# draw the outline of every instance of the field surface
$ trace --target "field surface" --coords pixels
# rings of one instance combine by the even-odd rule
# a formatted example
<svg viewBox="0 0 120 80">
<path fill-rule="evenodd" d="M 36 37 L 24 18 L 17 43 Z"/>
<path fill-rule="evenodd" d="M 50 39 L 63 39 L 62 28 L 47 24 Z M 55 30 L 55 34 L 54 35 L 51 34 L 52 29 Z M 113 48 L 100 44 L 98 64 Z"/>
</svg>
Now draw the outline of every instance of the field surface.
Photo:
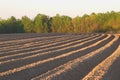
<svg viewBox="0 0 120 80">
<path fill-rule="evenodd" d="M 0 37 L 0 80 L 120 80 L 120 34 L 97 34 L 99 33 L 93 34 L 56 34 L 50 33 L 52 34 L 1 34 Z"/>
</svg>

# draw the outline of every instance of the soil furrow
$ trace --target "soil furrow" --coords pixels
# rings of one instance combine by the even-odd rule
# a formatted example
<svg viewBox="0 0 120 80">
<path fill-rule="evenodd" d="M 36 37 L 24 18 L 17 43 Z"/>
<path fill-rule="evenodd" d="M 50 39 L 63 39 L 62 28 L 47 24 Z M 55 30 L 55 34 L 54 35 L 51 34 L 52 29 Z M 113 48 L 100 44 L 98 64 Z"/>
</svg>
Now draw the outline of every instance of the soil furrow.
<svg viewBox="0 0 120 80">
<path fill-rule="evenodd" d="M 53 38 L 53 40 L 59 38 L 68 37 L 72 37 L 70 36 L 64 35 L 66 36 L 61 36 L 51 37 L 47 39 L 46 39 L 39 37 L 37 39 L 31 40 L 33 39 L 29 40 L 28 40 L 20 42 L 18 41 L 14 43 L 6 44 L 1 45 L 1 47 L 0 51 L 2 51 L 4 49 L 8 49 L 12 48 L 21 47 L 21 45 L 24 46 L 22 45 L 26 46 L 25 45 L 27 46 L 28 44 L 31 45 L 29 44 L 35 42 L 38 43 L 38 42 L 35 41 L 43 42 L 47 42 L 52 40 Z"/>
<path fill-rule="evenodd" d="M 22 45 L 20 43 L 21 47 L 18 47 L 18 46 L 14 45 L 14 47 L 12 49 L 8 47 L 8 49 L 3 49 L 1 52 L 0 55 L 9 54 L 9 53 L 20 52 L 23 50 L 29 51 L 31 47 L 33 48 L 33 47 L 38 48 L 40 46 L 42 47 L 42 46 L 44 47 L 50 44 L 53 44 L 54 43 L 54 44 L 61 41 L 64 41 L 64 40 L 69 39 L 70 40 L 71 38 L 73 38 L 73 37 L 67 37 L 67 38 L 58 38 L 58 39 L 51 40 L 51 39 L 49 41 L 44 41 L 45 42 L 37 41 L 37 42 L 30 42 L 30 43 L 27 43 L 27 45 L 26 44 L 22 44 Z M 5 52 L 8 51 L 8 52 Z M 74 37 L 75 38 L 75 37 Z M 29 44 L 29 45 L 28 45 Z"/>
<path fill-rule="evenodd" d="M 33 40 L 40 39 L 40 38 L 45 39 L 57 37 L 62 37 L 60 36 L 52 36 L 48 37 L 38 37 L 32 38 L 22 39 L 16 40 L 6 41 L 2 41 L 0 42 L 1 46 L 3 44 L 8 44 L 11 43 L 9 44 L 16 42 L 14 43 L 18 42 L 29 41 Z M 64 35 L 63 34 L 63 36 L 64 36 Z"/>
<path fill-rule="evenodd" d="M 119 56 L 120 58 L 120 45 L 114 53 L 113 51 L 113 54 L 108 57 L 94 68 L 93 70 L 88 73 L 88 75 L 87 75 L 82 79 L 85 80 L 109 80 L 111 79 L 106 79 L 108 78 L 104 79 L 102 78 L 107 72 L 109 69 L 109 68 L 113 63 L 114 62 L 118 59 Z M 115 78 L 114 80 L 116 80 Z"/>
<path fill-rule="evenodd" d="M 46 67 L 43 67 L 43 66 L 47 65 L 45 64 L 50 65 L 51 63 L 54 65 L 51 65 L 50 69 L 49 67 L 48 70 L 58 66 L 61 65 L 59 62 L 59 65 L 57 65 L 59 61 L 59 60 L 63 60 L 62 64 L 64 64 L 66 62 L 72 59 L 68 59 L 70 58 L 73 57 L 69 55 L 76 54 L 77 57 L 77 54 L 76 53 L 80 51 L 82 51 L 88 49 L 92 47 L 94 47 L 98 45 L 99 47 L 99 44 L 106 40 L 110 38 L 110 34 L 109 36 L 101 40 L 100 40 L 93 44 L 84 48 L 72 51 L 58 56 L 51 58 L 46 59 L 41 61 L 39 61 L 26 65 L 25 65 L 21 67 L 12 69 L 4 72 L 0 73 L 1 76 L 8 76 L 9 74 L 9 77 L 12 76 L 13 73 L 16 73 L 13 75 L 16 75 L 18 77 L 17 75 L 22 75 L 22 77 L 21 78 L 30 80 L 28 79 L 33 76 L 35 76 L 30 74 L 33 74 L 38 73 L 36 74 L 40 73 L 38 71 L 34 73 L 31 73 L 25 76 L 22 74 L 20 74 L 24 72 L 25 74 L 27 70 L 28 73 L 30 69 L 31 71 L 34 70 L 32 71 L 36 70 L 34 71 L 41 69 L 42 70 L 46 70 L 47 72 Z M 42 65 L 42 68 L 40 68 L 40 63 Z M 55 63 L 57 62 L 57 64 L 54 64 Z M 67 61 L 65 60 L 66 58 L 67 60 Z M 55 66 L 53 67 L 51 66 Z M 70 57 L 67 57 L 68 56 Z"/>
<path fill-rule="evenodd" d="M 41 54 L 40 56 L 40 54 L 35 56 L 35 55 L 23 58 L 15 59 L 10 60 L 2 62 L 1 63 L 1 67 L 0 65 L 1 70 L 0 71 L 4 71 L 4 70 L 16 67 L 23 66 L 25 64 L 27 64 L 32 63 L 32 62 L 41 60 L 53 57 L 58 56 L 67 52 L 64 52 L 67 50 L 63 50 L 61 54 L 61 51 L 59 52 L 54 51 L 54 53 L 52 52 L 53 53 L 49 52 L 45 52 L 47 53 L 46 54 L 50 53 L 48 54 L 50 55 L 44 55 L 45 54 L 44 52 L 42 56 Z M 66 51 L 68 52 L 72 51 L 73 50 L 69 49 L 70 51 Z M 10 65 L 12 66 L 7 67 L 3 67 L 6 66 L 7 66 Z M 102 40 L 105 36 L 102 38 L 101 38 Z M 71 47 L 73 48 L 73 44 Z M 84 38 L 83 42 L 85 40 Z M 69 45 L 68 49 L 70 47 Z M 16 65 L 11 65 L 14 64 Z M 97 41 L 97 40 L 96 39 L 96 41 Z M 93 42 L 94 42 L 94 41 L 93 40 Z M 90 43 L 89 42 L 89 44 L 90 44 Z M 92 44 L 92 43 L 91 42 L 91 44 Z M 79 43 L 79 45 L 80 45 L 80 44 Z M 75 46 L 74 45 L 74 47 L 75 47 Z M 79 50 L 79 47 L 78 48 Z M 58 53 L 59 53 L 59 54 L 58 55 Z M 52 54 L 52 55 L 51 56 L 51 54 Z M 18 63 L 18 61 L 19 61 L 19 62 Z M 23 64 L 23 62 L 24 62 L 24 63 Z M 4 64 L 5 65 L 3 65 L 3 64 Z"/>
<path fill-rule="evenodd" d="M 69 62 L 54 69 L 50 71 L 48 71 L 48 72 L 37 77 L 32 79 L 33 80 L 64 80 L 62 79 L 67 80 L 81 80 L 83 76 L 87 73 L 90 68 L 91 67 L 94 67 L 90 65 L 87 61 L 91 62 L 92 64 L 93 60 L 92 62 L 89 60 L 94 56 L 98 55 L 98 52 L 100 55 L 102 51 L 109 47 L 111 46 L 109 45 L 112 45 L 118 38 L 115 39 L 114 37 L 114 39 L 102 47 L 88 54 L 78 58 L 74 60 L 70 61 Z"/>
<path fill-rule="evenodd" d="M 21 53 L 17 52 L 17 55 L 15 52 L 13 55 L 13 53 L 6 56 L 3 56 L 3 54 L 0 58 L 0 61 L 9 60 L 7 59 L 12 59 L 13 57 L 13 59 L 17 58 L 16 56 L 17 56 L 19 57 L 18 58 L 23 57 L 36 54 L 39 53 L 51 51 L 58 49 L 59 49 L 72 46 L 81 42 L 84 40 L 85 41 L 93 38 L 97 37 L 97 34 L 96 36 L 92 36 L 94 37 L 90 36 L 89 37 L 87 36 L 81 37 L 80 39 L 76 39 L 70 40 L 72 39 L 68 40 L 59 42 L 61 43 L 57 42 L 59 43 L 54 45 L 53 43 L 52 46 L 47 46 L 49 47 L 41 49 L 38 47 L 36 47 L 40 49 L 37 49 L 33 50 L 34 46 L 33 49 L 31 46 L 32 49 L 29 50 L 29 52 L 23 51 Z M 86 38 L 87 37 L 89 38 Z M 85 38 L 86 39 L 84 39 L 84 38 Z M 5 55 L 5 54 L 4 53 L 4 55 Z"/>
</svg>

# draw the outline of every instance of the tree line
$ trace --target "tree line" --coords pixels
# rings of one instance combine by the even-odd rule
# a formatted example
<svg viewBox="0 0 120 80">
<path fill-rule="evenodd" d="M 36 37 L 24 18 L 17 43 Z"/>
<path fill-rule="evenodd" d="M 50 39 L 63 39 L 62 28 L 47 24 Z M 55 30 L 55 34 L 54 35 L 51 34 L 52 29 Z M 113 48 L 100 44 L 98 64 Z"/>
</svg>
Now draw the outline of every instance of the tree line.
<svg viewBox="0 0 120 80">
<path fill-rule="evenodd" d="M 0 17 L 0 33 L 52 33 L 50 32 L 57 33 L 83 33 L 100 32 L 120 32 L 120 12 L 116 12 L 112 11 L 111 12 L 103 13 L 93 13 L 89 15 L 86 14 L 81 17 L 82 16 L 77 16 L 74 18 L 72 18 L 68 16 L 56 14 L 56 16 L 50 17 L 44 14 L 39 14 L 33 19 L 28 18 L 30 17 L 24 16 L 20 19 L 17 19 L 13 16 L 7 19 L 1 19 Z"/>
</svg>

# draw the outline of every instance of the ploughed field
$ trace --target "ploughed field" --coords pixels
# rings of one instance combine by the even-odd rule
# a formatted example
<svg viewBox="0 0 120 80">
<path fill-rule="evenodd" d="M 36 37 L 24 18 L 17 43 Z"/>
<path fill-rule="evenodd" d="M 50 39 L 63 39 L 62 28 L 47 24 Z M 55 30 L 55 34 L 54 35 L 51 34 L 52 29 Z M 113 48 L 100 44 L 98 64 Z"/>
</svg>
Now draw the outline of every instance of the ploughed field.
<svg viewBox="0 0 120 80">
<path fill-rule="evenodd" d="M 120 80 L 120 34 L 97 34 L 99 33 L 91 34 L 56 34 L 50 33 L 52 34 L 1 34 L 0 37 L 0 80 Z"/>
</svg>

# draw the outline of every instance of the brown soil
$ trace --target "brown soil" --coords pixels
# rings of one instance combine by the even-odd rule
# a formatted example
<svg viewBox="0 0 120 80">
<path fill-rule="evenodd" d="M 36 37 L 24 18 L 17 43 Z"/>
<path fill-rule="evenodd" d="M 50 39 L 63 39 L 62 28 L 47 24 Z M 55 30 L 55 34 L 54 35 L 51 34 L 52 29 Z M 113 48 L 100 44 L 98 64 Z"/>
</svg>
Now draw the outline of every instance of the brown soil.
<svg viewBox="0 0 120 80">
<path fill-rule="evenodd" d="M 120 44 L 120 34 L 57 34 L 54 33 L 50 34 L 4 34 L 0 35 L 0 80 L 31 80 L 29 79 L 36 80 L 81 80 L 88 76 L 94 69 L 98 71 L 96 67 L 98 66 L 113 54 L 117 49 Z M 119 67 L 120 56 L 109 67 L 110 68 L 106 70 L 105 74 L 103 74 L 101 79 L 106 80 L 118 80 L 120 74 Z M 94 80 L 93 78 L 91 79 L 89 78 L 85 80 Z M 97 74 L 93 74 L 94 76 Z"/>
</svg>

